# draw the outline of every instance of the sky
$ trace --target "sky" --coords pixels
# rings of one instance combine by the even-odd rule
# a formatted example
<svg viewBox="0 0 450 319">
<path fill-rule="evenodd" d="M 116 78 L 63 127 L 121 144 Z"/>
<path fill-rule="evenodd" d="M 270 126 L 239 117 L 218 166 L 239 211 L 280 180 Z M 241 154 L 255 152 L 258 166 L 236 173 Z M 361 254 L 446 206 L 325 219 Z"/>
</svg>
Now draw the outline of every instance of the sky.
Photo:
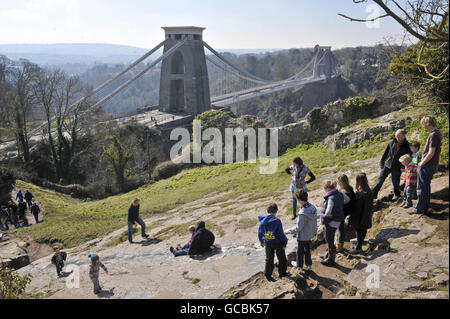
<svg viewBox="0 0 450 319">
<path fill-rule="evenodd" d="M 312 47 L 317 44 L 338 48 L 385 43 L 387 39 L 402 40 L 403 30 L 392 18 L 385 18 L 368 26 L 364 23 L 352 22 L 337 15 L 339 13 L 358 18 L 375 17 L 377 6 L 370 1 L 362 4 L 354 4 L 352 0 L 184 0 L 9 0 L 0 0 L 0 44 L 25 43 L 104 43 L 128 45 L 144 48 L 152 48 L 165 38 L 161 26 L 197 26 L 206 27 L 203 39 L 213 47 L 222 49 L 291 48 Z"/>
</svg>

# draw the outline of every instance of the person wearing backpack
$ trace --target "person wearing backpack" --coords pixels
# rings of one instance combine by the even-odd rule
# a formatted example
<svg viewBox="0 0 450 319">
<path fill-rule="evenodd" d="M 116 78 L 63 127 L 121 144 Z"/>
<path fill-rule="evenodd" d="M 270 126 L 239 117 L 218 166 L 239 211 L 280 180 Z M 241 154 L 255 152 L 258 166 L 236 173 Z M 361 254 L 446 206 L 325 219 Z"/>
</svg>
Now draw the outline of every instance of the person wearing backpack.
<svg viewBox="0 0 450 319">
<path fill-rule="evenodd" d="M 317 233 L 317 210 L 315 206 L 308 202 L 308 193 L 304 190 L 298 190 L 294 193 L 296 198 L 301 207 L 298 216 L 298 220 L 296 232 L 293 236 L 297 238 L 298 245 L 297 247 L 296 262 L 291 263 L 294 267 L 303 268 L 304 260 L 305 258 L 306 270 L 311 270 L 312 265 L 311 252 L 311 240 Z"/>
<path fill-rule="evenodd" d="M 345 217 L 344 212 L 344 205 L 350 201 L 350 198 L 336 189 L 337 183 L 336 181 L 326 180 L 324 183 L 323 188 L 325 192 L 324 201 L 321 212 L 320 219 L 324 229 L 324 233 L 327 244 L 327 250 L 325 254 L 319 255 L 322 259 L 321 263 L 327 266 L 331 266 L 335 264 L 336 248 L 334 241 L 336 231 Z"/>
</svg>

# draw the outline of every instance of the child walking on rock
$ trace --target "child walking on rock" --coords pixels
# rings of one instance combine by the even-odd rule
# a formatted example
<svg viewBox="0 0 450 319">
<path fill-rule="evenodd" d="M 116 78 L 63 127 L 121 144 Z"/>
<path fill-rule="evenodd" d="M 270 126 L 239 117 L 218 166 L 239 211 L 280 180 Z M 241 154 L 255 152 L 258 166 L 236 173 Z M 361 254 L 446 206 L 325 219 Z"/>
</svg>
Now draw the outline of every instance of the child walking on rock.
<svg viewBox="0 0 450 319">
<path fill-rule="evenodd" d="M 89 271 L 89 274 L 90 278 L 94 285 L 94 294 L 98 294 L 101 290 L 101 288 L 99 282 L 99 275 L 100 267 L 104 269 L 104 270 L 108 275 L 108 271 L 106 267 L 100 262 L 99 257 L 97 254 L 91 254 L 88 256 L 91 260 L 91 263 Z"/>
</svg>

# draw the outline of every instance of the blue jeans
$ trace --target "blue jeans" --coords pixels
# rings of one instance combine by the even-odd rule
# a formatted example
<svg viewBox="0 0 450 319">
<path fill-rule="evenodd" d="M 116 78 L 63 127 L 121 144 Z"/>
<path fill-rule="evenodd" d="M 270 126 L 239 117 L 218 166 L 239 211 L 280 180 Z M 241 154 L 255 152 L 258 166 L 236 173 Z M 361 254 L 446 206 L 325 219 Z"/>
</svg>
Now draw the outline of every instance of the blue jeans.
<svg viewBox="0 0 450 319">
<path fill-rule="evenodd" d="M 338 228 L 334 228 L 326 224 L 325 225 L 325 230 L 324 234 L 325 236 L 325 240 L 329 249 L 335 249 L 336 247 L 334 243 L 335 234 L 337 229 Z"/>
<path fill-rule="evenodd" d="M 292 192 L 292 206 L 294 219 L 297 215 L 297 200 L 294 195 L 294 192 Z"/>
<path fill-rule="evenodd" d="M 381 171 L 377 182 L 372 192 L 375 195 L 373 196 L 377 195 L 387 177 L 391 174 L 391 177 L 394 190 L 394 194 L 397 196 L 400 196 L 400 184 L 401 170 L 396 168 L 392 169 L 388 168 L 384 166 Z"/>
<path fill-rule="evenodd" d="M 414 186 L 410 186 L 406 185 L 405 187 L 404 194 L 404 198 L 403 203 L 409 205 L 407 206 L 412 206 L 412 202 L 414 195 L 414 194 L 416 191 L 416 187 Z"/>
<path fill-rule="evenodd" d="M 143 220 L 139 217 L 138 217 L 136 221 L 141 227 L 141 232 L 143 237 L 146 234 L 145 229 L 145 224 Z M 128 239 L 131 243 L 132 239 L 132 230 L 134 223 L 128 222 Z"/>
<path fill-rule="evenodd" d="M 417 187 L 417 192 L 418 200 L 416 204 L 415 209 L 418 213 L 422 213 L 422 214 L 426 213 L 429 207 L 431 192 L 431 182 L 433 175 L 437 170 L 437 166 L 432 164 L 427 164 L 423 166 L 419 166 L 418 172 Z"/>
<path fill-rule="evenodd" d="M 175 250 L 173 251 L 175 252 L 173 252 L 175 256 L 178 256 L 187 255 L 189 251 L 190 245 L 190 243 L 188 243 L 184 245 L 181 249 Z"/>
</svg>

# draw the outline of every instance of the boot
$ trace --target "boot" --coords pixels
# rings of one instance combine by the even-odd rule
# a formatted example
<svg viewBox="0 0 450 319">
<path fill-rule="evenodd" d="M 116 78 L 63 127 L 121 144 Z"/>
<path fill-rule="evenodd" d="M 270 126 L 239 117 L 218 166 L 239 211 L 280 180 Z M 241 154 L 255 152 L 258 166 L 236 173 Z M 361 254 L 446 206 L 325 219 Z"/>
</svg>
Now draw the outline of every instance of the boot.
<svg viewBox="0 0 450 319">
<path fill-rule="evenodd" d="M 336 249 L 330 248 L 328 250 L 328 258 L 321 261 L 322 264 L 327 266 L 331 266 L 335 264 L 335 261 Z"/>
<path fill-rule="evenodd" d="M 336 251 L 341 253 L 342 251 L 343 253 L 344 245 L 343 243 L 338 243 L 337 245 L 337 249 Z"/>
</svg>

